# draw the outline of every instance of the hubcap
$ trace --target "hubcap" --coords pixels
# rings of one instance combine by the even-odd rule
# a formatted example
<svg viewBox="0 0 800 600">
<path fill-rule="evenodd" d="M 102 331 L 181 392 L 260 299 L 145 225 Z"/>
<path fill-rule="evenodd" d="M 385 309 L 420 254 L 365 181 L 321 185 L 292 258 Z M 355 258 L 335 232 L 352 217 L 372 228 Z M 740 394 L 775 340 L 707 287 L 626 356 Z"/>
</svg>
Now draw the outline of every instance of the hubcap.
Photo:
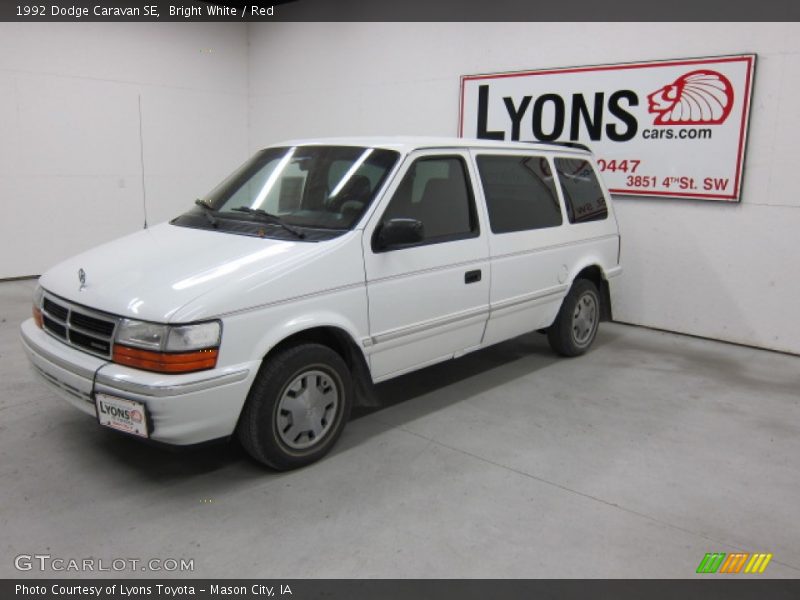
<svg viewBox="0 0 800 600">
<path fill-rule="evenodd" d="M 575 343 L 581 346 L 585 345 L 590 342 L 594 333 L 597 323 L 598 310 L 597 309 L 597 301 L 594 295 L 590 293 L 585 293 L 579 298 L 574 311 L 572 321 L 572 332 Z"/>
<path fill-rule="evenodd" d="M 339 405 L 339 393 L 332 377 L 327 373 L 320 370 L 308 370 L 295 377 L 284 390 L 277 409 L 277 432 L 282 442 L 291 449 L 300 450 L 306 449 L 318 443 L 332 427 Z"/>
</svg>

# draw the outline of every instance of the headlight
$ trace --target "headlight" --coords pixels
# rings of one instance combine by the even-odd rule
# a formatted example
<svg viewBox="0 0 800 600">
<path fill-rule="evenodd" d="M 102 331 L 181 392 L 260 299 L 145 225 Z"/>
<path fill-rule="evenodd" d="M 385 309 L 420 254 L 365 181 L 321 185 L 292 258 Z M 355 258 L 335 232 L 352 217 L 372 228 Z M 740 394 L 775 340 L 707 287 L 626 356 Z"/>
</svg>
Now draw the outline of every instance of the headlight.
<svg viewBox="0 0 800 600">
<path fill-rule="evenodd" d="M 118 325 L 113 352 L 114 362 L 137 368 L 166 373 L 183 373 L 213 368 L 216 366 L 221 335 L 221 324 L 217 321 L 187 325 L 172 326 L 125 319 Z"/>
<path fill-rule="evenodd" d="M 170 327 L 166 347 L 167 351 L 174 352 L 179 352 L 218 346 L 220 341 L 220 326 L 219 321 L 199 324 Z"/>
<path fill-rule="evenodd" d="M 167 335 L 167 326 L 163 325 L 125 319 L 119 325 L 116 337 L 117 342 L 124 345 L 153 350 L 161 350 Z"/>
</svg>

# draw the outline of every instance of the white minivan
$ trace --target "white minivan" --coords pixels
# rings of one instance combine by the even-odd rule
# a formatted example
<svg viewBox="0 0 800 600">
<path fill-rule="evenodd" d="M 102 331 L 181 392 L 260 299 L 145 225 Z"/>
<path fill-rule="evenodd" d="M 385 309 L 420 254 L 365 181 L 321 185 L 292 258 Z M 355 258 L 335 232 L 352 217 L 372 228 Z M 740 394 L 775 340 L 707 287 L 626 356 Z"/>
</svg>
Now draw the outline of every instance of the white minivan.
<svg viewBox="0 0 800 600">
<path fill-rule="evenodd" d="M 356 397 L 369 394 L 373 384 L 536 330 L 546 330 L 550 344 L 559 355 L 577 356 L 591 347 L 599 322 L 611 316 L 609 281 L 619 273 L 620 237 L 612 206 L 590 151 L 575 144 L 531 144 L 474 140 L 389 137 L 293 141 L 263 149 L 183 215 L 66 260 L 41 276 L 33 301 L 33 317 L 21 325 L 22 342 L 36 371 L 56 392 L 104 426 L 164 444 L 184 446 L 236 436 L 255 459 L 279 470 L 310 464 L 329 451 L 341 433 Z"/>
</svg>

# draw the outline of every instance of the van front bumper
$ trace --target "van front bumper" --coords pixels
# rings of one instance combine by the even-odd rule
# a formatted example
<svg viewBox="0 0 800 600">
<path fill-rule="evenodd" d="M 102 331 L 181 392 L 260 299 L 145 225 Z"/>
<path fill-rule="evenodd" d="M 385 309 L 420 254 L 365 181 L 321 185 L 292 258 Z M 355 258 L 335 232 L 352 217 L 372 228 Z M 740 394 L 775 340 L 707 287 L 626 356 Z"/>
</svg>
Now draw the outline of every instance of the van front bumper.
<svg viewBox="0 0 800 600">
<path fill-rule="evenodd" d="M 35 371 L 52 390 L 71 404 L 91 416 L 96 417 L 95 397 L 97 393 L 138 401 L 145 405 L 151 421 L 150 438 L 157 442 L 174 445 L 190 445 L 230 436 L 234 431 L 239 415 L 259 366 L 259 361 L 188 374 L 168 375 L 132 369 L 82 352 L 64 344 L 37 327 L 31 318 L 21 325 L 21 341 Z"/>
</svg>

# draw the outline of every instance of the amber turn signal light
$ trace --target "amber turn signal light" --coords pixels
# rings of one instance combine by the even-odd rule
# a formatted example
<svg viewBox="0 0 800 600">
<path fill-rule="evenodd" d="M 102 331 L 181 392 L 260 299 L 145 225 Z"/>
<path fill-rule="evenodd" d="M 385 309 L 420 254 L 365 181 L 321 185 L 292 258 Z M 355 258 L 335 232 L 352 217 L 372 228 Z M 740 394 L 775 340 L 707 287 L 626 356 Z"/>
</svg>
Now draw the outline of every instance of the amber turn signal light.
<svg viewBox="0 0 800 600">
<path fill-rule="evenodd" d="M 115 344 L 112 357 L 113 362 L 123 365 L 145 370 L 163 373 L 186 373 L 214 368 L 217 362 L 218 348 L 210 348 L 196 351 L 181 353 L 170 353 L 156 352 Z"/>
<path fill-rule="evenodd" d="M 38 328 L 43 329 L 43 318 L 41 310 L 38 307 L 34 306 L 32 310 L 32 315 L 35 323 Z"/>
</svg>

